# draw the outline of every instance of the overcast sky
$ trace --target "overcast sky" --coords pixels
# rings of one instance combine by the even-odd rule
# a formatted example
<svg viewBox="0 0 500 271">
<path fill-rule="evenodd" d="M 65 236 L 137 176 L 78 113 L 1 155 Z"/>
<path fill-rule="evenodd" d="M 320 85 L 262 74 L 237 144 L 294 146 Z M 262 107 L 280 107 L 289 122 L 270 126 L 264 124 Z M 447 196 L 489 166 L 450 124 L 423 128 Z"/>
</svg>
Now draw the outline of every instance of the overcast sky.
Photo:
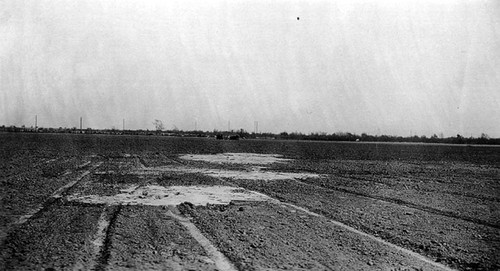
<svg viewBox="0 0 500 271">
<path fill-rule="evenodd" d="M 122 118 L 129 129 L 153 129 L 152 121 L 161 119 L 167 128 L 192 129 L 217 130 L 235 129 L 254 130 L 254 121 L 259 121 L 259 131 L 280 132 L 342 132 L 400 135 L 453 135 L 478 136 L 483 132 L 500 138 L 500 1 L 434 1 L 325 1 L 256 0 L 200 1 L 126 1 L 122 0 L 34 1 L 0 0 L 0 125 L 34 125 L 35 114 L 41 127 L 79 127 L 79 117 L 83 116 L 84 128 L 122 128 Z"/>
</svg>

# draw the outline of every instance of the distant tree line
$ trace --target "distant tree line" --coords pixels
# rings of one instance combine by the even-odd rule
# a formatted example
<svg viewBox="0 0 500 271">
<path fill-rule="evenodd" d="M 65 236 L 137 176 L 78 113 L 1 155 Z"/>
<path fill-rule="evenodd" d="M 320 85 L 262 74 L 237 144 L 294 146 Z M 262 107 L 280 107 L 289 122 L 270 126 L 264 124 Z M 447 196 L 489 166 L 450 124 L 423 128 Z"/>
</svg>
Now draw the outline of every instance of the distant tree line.
<svg viewBox="0 0 500 271">
<path fill-rule="evenodd" d="M 358 142 L 404 142 L 427 143 L 466 144 L 500 145 L 500 138 L 490 138 L 487 134 L 483 133 L 480 137 L 465 137 L 459 134 L 452 137 L 442 137 L 435 134 L 430 137 L 424 135 L 420 136 L 415 135 L 406 137 L 401 136 L 383 135 L 369 135 L 365 133 L 359 135 L 346 132 L 341 132 L 329 134 L 321 132 L 315 133 L 305 134 L 298 132 L 283 132 L 278 134 L 262 132 L 256 133 L 250 133 L 243 129 L 227 131 L 217 131 L 219 130 L 207 131 L 196 130 L 186 131 L 180 130 L 176 128 L 169 130 L 164 130 L 163 122 L 154 120 L 155 130 L 128 130 L 106 129 L 96 129 L 88 128 L 80 130 L 75 127 L 69 128 L 64 127 L 54 128 L 5 126 L 5 125 L 0 126 L 0 132 L 46 133 L 66 133 L 89 134 L 139 135 L 175 136 L 184 137 L 209 137 L 227 139 L 231 138 L 244 139 L 270 139 L 293 140 L 337 141 Z"/>
<path fill-rule="evenodd" d="M 346 141 L 377 142 L 404 142 L 427 143 L 465 144 L 500 144 L 500 138 L 491 138 L 486 134 L 482 133 L 480 137 L 464 137 L 458 134 L 454 137 L 439 137 L 435 134 L 430 137 L 424 135 L 420 136 L 415 135 L 406 137 L 401 136 L 381 135 L 370 135 L 363 133 L 360 135 L 349 133 L 342 133 L 344 132 L 330 134 L 324 133 L 310 133 L 312 134 L 292 133 L 283 132 L 278 135 L 280 139 L 308 140 L 331 141 Z"/>
</svg>

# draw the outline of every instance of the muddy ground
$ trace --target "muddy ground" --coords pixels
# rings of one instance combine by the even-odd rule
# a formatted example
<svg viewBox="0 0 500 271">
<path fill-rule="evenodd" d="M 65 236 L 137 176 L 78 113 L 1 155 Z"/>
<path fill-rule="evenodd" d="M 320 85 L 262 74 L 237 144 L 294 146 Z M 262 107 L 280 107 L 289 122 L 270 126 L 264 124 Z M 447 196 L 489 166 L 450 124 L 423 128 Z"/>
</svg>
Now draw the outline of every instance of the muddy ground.
<svg viewBox="0 0 500 271">
<path fill-rule="evenodd" d="M 448 267 L 463 270 L 500 270 L 500 164 L 500 148 L 490 147 L 441 146 L 275 141 L 218 141 L 207 139 L 117 136 L 56 135 L 24 135 L 0 134 L 0 170 L 1 192 L 0 225 L 1 253 L 0 270 L 124 270 L 442 270 Z"/>
</svg>

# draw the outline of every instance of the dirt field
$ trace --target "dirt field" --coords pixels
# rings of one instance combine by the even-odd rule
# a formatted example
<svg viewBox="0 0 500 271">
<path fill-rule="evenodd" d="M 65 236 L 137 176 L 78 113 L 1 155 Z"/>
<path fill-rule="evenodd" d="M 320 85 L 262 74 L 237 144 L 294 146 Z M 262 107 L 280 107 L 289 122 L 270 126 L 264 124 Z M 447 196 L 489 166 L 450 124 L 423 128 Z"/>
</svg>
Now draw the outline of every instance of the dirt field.
<svg viewBox="0 0 500 271">
<path fill-rule="evenodd" d="M 222 141 L 204 138 L 177 138 L 128 136 L 22 134 L 0 134 L 0 212 L 1 270 L 138 270 L 448 270 L 500 270 L 500 147 L 400 144 L 344 143 L 259 140 Z"/>
</svg>

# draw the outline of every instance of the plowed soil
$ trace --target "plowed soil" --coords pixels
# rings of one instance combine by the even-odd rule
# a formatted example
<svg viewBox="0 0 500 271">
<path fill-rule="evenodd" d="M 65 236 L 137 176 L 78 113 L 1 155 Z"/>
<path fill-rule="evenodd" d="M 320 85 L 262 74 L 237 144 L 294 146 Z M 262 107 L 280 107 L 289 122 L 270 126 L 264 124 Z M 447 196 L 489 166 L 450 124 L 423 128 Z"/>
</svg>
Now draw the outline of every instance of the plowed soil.
<svg viewBox="0 0 500 271">
<path fill-rule="evenodd" d="M 438 145 L 311 142 L 260 140 L 218 141 L 210 139 L 124 136 L 23 134 L 0 134 L 0 212 L 1 270 L 296 270 L 444 270 L 451 268 L 462 270 L 500 270 L 500 158 L 500 148 Z"/>
</svg>

